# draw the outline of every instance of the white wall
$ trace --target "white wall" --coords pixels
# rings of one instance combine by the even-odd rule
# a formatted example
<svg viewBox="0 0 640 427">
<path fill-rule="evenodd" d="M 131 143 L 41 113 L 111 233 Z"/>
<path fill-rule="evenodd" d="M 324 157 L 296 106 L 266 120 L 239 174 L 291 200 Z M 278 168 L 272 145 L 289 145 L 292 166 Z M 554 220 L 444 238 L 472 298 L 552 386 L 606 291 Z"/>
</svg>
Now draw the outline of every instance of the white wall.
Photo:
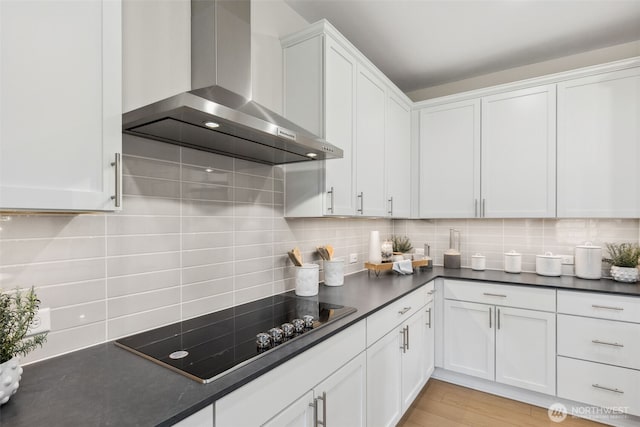
<svg viewBox="0 0 640 427">
<path fill-rule="evenodd" d="M 413 101 L 420 101 L 458 93 L 517 81 L 599 64 L 633 57 L 640 56 L 640 41 L 632 42 L 573 55 L 501 71 L 441 85 L 421 89 L 406 93 Z"/>
</svg>

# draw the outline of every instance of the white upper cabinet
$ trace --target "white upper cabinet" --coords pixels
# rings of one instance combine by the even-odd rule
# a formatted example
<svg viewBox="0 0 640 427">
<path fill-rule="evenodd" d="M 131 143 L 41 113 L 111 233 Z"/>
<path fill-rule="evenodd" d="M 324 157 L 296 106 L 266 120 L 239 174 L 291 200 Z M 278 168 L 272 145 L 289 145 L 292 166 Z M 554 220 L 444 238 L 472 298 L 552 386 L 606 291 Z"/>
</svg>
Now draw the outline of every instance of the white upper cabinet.
<svg viewBox="0 0 640 427">
<path fill-rule="evenodd" d="M 406 218 L 410 217 L 411 201 L 411 122 L 411 106 L 404 102 L 398 97 L 390 93 L 387 97 L 385 136 L 385 152 L 384 156 L 386 180 L 386 200 L 388 204 L 388 214 L 393 217 Z"/>
<path fill-rule="evenodd" d="M 0 170 L 0 210 L 89 211 L 116 210 L 119 204 L 120 168 L 116 158 L 121 151 L 121 2 L 116 0 L 56 1 L 4 1 L 0 2 Z"/>
<path fill-rule="evenodd" d="M 640 68 L 624 70 L 566 81 L 558 84 L 558 217 L 640 217 Z"/>
<path fill-rule="evenodd" d="M 480 99 L 474 99 L 422 109 L 420 113 L 419 141 L 420 151 L 420 216 L 427 218 L 471 218 L 479 216 L 480 186 Z"/>
<path fill-rule="evenodd" d="M 481 211 L 483 217 L 495 217 L 499 218 L 518 217 L 522 218 L 555 217 L 556 125 L 556 99 L 555 85 L 548 85 L 503 93 L 482 98 L 481 167 Z"/>
<path fill-rule="evenodd" d="M 394 217 L 408 217 L 410 213 L 410 169 L 411 131 L 410 100 L 401 92 L 340 34 L 327 21 L 322 21 L 283 39 L 284 75 L 284 116 L 345 151 L 342 159 L 285 165 L 285 217 L 345 216 Z"/>
<path fill-rule="evenodd" d="M 384 86 L 373 73 L 360 64 L 358 70 L 356 97 L 357 113 L 356 124 L 357 151 L 356 162 L 356 183 L 357 201 L 356 212 L 361 215 L 372 216 L 387 216 L 389 211 L 385 192 L 385 175 L 384 170 L 385 156 L 385 115 L 386 93 Z"/>
</svg>

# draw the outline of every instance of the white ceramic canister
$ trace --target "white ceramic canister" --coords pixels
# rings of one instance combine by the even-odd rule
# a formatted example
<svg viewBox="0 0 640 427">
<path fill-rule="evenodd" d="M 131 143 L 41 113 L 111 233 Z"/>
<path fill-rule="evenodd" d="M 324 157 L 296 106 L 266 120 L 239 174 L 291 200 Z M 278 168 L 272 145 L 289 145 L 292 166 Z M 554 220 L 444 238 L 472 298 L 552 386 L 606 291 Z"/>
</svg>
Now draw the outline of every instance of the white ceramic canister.
<svg viewBox="0 0 640 427">
<path fill-rule="evenodd" d="M 580 278 L 587 279 L 601 279 L 602 259 L 602 248 L 599 246 L 595 246 L 590 242 L 586 242 L 585 244 L 576 246 L 575 251 L 575 275 Z"/>
<path fill-rule="evenodd" d="M 521 254 L 516 252 L 515 250 L 511 250 L 511 251 L 504 254 L 504 271 L 510 273 L 520 273 L 522 264 L 522 258 Z"/>
<path fill-rule="evenodd" d="M 485 270 L 486 266 L 486 257 L 478 253 L 476 254 L 471 256 L 471 266 L 472 270 L 481 271 Z"/>
<path fill-rule="evenodd" d="M 536 255 L 536 272 L 538 275 L 555 277 L 556 276 L 561 276 L 562 272 L 562 257 L 557 255 L 553 255 L 551 252 L 547 252 L 543 255 Z"/>
<path fill-rule="evenodd" d="M 344 260 L 340 258 L 339 259 L 327 260 L 323 260 L 324 278 L 324 284 L 327 286 L 340 286 L 344 284 Z"/>
<path fill-rule="evenodd" d="M 313 296 L 318 294 L 319 286 L 319 264 L 304 264 L 301 266 L 295 266 L 295 294 L 299 296 Z"/>
</svg>

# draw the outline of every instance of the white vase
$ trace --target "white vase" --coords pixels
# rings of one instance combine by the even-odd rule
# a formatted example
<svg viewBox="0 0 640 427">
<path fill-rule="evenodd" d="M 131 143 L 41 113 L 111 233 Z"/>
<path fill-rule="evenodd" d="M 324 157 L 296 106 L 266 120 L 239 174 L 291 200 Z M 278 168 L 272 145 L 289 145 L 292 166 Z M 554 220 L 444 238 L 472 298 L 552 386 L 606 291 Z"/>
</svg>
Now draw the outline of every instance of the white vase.
<svg viewBox="0 0 640 427">
<path fill-rule="evenodd" d="M 1 364 L 0 365 L 0 405 L 7 403 L 11 396 L 17 391 L 23 370 L 19 364 L 18 357 L 15 357 L 10 360 Z"/>
<path fill-rule="evenodd" d="M 640 270 L 636 267 L 626 267 L 612 266 L 610 271 L 611 275 L 615 281 L 629 283 L 636 283 L 638 280 Z"/>
</svg>

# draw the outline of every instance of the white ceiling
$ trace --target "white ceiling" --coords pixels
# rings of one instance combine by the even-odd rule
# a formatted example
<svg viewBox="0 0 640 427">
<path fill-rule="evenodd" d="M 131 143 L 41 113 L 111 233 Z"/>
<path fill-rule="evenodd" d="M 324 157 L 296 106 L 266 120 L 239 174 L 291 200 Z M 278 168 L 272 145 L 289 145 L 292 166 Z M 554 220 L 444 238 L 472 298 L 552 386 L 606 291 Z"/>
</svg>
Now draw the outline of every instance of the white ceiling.
<svg viewBox="0 0 640 427">
<path fill-rule="evenodd" d="M 405 92 L 455 81 L 640 39 L 640 0 L 284 0 L 310 23 L 325 17 L 386 75 Z"/>
</svg>

